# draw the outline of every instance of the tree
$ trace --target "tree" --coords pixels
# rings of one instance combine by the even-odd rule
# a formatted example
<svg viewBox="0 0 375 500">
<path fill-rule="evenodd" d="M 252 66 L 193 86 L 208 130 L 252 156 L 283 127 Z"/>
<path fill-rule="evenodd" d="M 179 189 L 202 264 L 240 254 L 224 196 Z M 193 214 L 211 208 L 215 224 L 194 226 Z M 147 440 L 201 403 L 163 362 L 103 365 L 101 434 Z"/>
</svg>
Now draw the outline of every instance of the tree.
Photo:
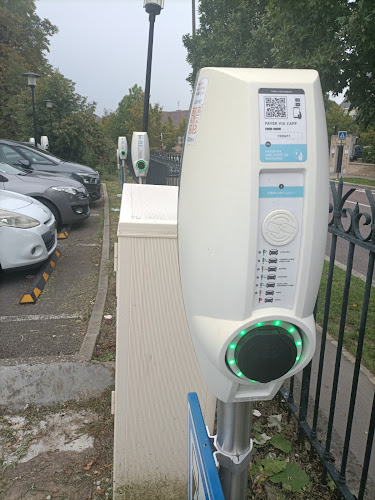
<svg viewBox="0 0 375 500">
<path fill-rule="evenodd" d="M 269 0 L 264 21 L 272 38 L 272 46 L 271 51 L 274 61 L 274 67 L 301 69 L 316 69 L 319 73 L 324 94 L 329 91 L 340 93 L 344 86 L 340 74 L 346 47 L 343 39 L 339 34 L 341 30 L 341 18 L 348 14 L 347 0 L 282 0 Z"/>
<path fill-rule="evenodd" d="M 48 38 L 58 31 L 57 27 L 51 24 L 49 20 L 39 18 L 35 12 L 35 0 L 0 0 L 0 123 L 0 136 L 13 138 L 16 132 L 15 123 L 12 117 L 14 97 L 25 94 L 26 80 L 20 75 L 24 72 L 34 72 L 44 75 L 49 73 L 50 67 L 47 62 L 45 52 L 48 52 L 49 42 Z"/>
<path fill-rule="evenodd" d="M 35 101 L 37 124 L 37 130 L 39 135 L 50 135 L 50 116 L 45 103 L 45 99 L 51 99 L 54 103 L 51 114 L 54 131 L 57 131 L 63 119 L 68 117 L 73 113 L 90 111 L 93 113 L 95 109 L 95 103 L 88 103 L 86 98 L 76 93 L 74 82 L 66 78 L 57 70 L 51 69 L 50 74 L 38 80 L 35 92 Z M 33 122 L 30 90 L 26 86 L 19 94 L 12 96 L 9 100 L 9 105 L 12 110 L 10 118 L 10 122 L 14 131 L 11 137 L 16 140 L 23 140 L 27 139 L 33 135 Z"/>
<path fill-rule="evenodd" d="M 366 126 L 375 124 L 375 4 L 373 0 L 268 0 L 201 0 L 199 7 L 200 27 L 195 36 L 184 35 L 183 42 L 188 51 L 187 60 L 192 66 L 193 70 L 188 79 L 193 85 L 198 68 L 208 66 L 299 68 L 312 68 L 318 70 L 324 93 L 331 92 L 337 94 L 348 88 L 346 95 L 353 108 L 357 108 L 359 118 Z"/>
<path fill-rule="evenodd" d="M 356 108 L 359 118 L 365 126 L 375 126 L 375 27 L 375 4 L 373 0 L 357 0 L 347 4 L 350 14 L 341 19 L 342 25 L 341 33 L 345 40 L 347 49 L 342 74 L 343 85 L 348 87 L 346 97 L 349 101 L 352 108 Z"/>
<path fill-rule="evenodd" d="M 326 117 L 328 140 L 330 145 L 331 136 L 335 133 L 336 128 L 336 133 L 339 131 L 347 131 L 348 134 L 358 134 L 359 129 L 358 125 L 352 117 L 347 113 L 335 102 L 329 99 L 326 104 Z"/>
<path fill-rule="evenodd" d="M 267 0 L 254 0 L 250 2 L 246 0 L 201 0 L 199 4 L 200 27 L 194 36 L 187 35 L 183 36 L 183 42 L 188 51 L 187 60 L 194 69 L 187 79 L 193 86 L 198 69 L 206 66 L 251 67 L 271 67 L 275 64 L 271 53 L 272 45 L 272 40 L 267 30 L 267 23 L 265 23 Z"/>
<path fill-rule="evenodd" d="M 143 108 L 143 104 L 144 94 L 142 88 L 136 84 L 131 88 L 129 89 L 129 93 L 125 95 L 119 103 L 114 115 L 112 122 L 112 130 L 111 135 L 112 139 L 116 141 L 119 136 L 127 136 L 135 130 L 141 130 L 142 126 L 137 125 L 138 128 L 130 130 L 131 128 L 129 123 L 130 117 L 130 111 L 133 106 L 138 103 Z"/>
<path fill-rule="evenodd" d="M 163 123 L 162 129 L 163 137 L 163 144 L 166 151 L 170 151 L 177 145 L 178 141 L 178 129 L 174 124 L 170 116 L 169 115 L 167 121 Z"/>
</svg>

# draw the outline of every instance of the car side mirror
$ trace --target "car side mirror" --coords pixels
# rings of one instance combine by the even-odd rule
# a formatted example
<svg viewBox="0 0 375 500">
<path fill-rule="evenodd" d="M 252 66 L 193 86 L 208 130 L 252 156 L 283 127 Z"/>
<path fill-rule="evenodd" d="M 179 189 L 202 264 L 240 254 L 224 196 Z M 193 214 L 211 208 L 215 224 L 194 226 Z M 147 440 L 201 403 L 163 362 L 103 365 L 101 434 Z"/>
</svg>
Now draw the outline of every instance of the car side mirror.
<svg viewBox="0 0 375 500">
<path fill-rule="evenodd" d="M 31 162 L 29 160 L 25 159 L 21 159 L 17 161 L 21 164 L 21 166 L 25 168 L 32 169 Z"/>
<path fill-rule="evenodd" d="M 7 178 L 0 174 L 0 182 L 8 182 L 8 178 Z"/>
</svg>

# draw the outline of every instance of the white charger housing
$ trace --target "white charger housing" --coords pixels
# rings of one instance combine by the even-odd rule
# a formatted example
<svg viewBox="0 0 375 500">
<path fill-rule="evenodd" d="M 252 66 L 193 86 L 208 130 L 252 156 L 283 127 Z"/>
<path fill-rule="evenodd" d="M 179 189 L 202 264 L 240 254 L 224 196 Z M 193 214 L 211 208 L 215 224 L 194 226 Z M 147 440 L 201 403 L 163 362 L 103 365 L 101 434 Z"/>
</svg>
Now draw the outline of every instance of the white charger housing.
<svg viewBox="0 0 375 500">
<path fill-rule="evenodd" d="M 204 68 L 198 74 L 190 111 L 182 162 L 178 215 L 178 236 L 180 275 L 187 319 L 198 362 L 209 389 L 224 402 L 247 401 L 272 399 L 285 379 L 304 368 L 311 359 L 315 350 L 316 334 L 313 312 L 319 286 L 324 258 L 327 232 L 329 196 L 328 144 L 323 99 L 318 73 L 312 70 Z"/>
<path fill-rule="evenodd" d="M 118 157 L 120 161 L 125 161 L 127 157 L 128 150 L 127 141 L 126 137 L 122 136 L 120 137 L 118 137 L 118 150 L 117 148 L 118 153 Z"/>
<path fill-rule="evenodd" d="M 133 132 L 131 147 L 131 152 L 133 167 L 136 177 L 146 177 L 149 168 L 150 156 L 150 152 L 149 141 L 147 132 Z"/>
<path fill-rule="evenodd" d="M 41 146 L 44 150 L 48 150 L 49 146 L 48 136 L 41 136 Z"/>
</svg>

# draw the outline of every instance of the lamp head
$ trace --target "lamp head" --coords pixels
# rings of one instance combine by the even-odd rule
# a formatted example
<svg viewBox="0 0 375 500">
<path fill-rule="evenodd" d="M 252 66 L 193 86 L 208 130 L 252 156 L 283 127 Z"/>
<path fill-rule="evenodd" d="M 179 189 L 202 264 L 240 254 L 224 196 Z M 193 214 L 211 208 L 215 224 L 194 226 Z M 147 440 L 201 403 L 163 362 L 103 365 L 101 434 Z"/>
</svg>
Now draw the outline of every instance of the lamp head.
<svg viewBox="0 0 375 500">
<path fill-rule="evenodd" d="M 28 81 L 28 83 L 27 83 L 29 87 L 35 87 L 36 85 L 36 79 L 41 77 L 42 76 L 35 73 L 23 73 L 22 76 L 27 77 Z"/>
<path fill-rule="evenodd" d="M 164 7 L 164 0 L 144 0 L 144 7 L 147 13 L 151 13 L 157 15 L 159 15 L 161 11 Z"/>
<path fill-rule="evenodd" d="M 51 109 L 53 107 L 54 103 L 54 101 L 49 99 L 46 99 L 44 102 L 46 103 L 46 107 L 49 109 Z"/>
</svg>

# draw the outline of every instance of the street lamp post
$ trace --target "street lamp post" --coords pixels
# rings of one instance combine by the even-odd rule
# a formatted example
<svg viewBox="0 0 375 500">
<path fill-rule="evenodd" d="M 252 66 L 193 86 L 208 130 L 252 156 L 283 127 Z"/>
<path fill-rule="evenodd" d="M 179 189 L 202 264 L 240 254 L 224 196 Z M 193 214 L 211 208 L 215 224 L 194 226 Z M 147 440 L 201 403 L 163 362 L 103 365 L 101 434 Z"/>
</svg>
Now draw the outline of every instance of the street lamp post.
<svg viewBox="0 0 375 500">
<path fill-rule="evenodd" d="M 150 92 L 151 70 L 152 60 L 153 38 L 155 18 L 161 11 L 164 7 L 164 0 L 144 0 L 144 7 L 146 11 L 149 15 L 149 21 L 150 25 L 149 30 L 148 52 L 147 61 L 146 78 L 145 89 L 144 106 L 142 132 L 148 132 L 148 126 L 149 104 Z"/>
<path fill-rule="evenodd" d="M 52 110 L 54 102 L 53 100 L 47 99 L 46 101 L 45 99 L 46 106 L 49 111 L 50 122 L 51 134 L 51 149 L 50 147 L 51 152 L 53 152 L 54 146 L 54 136 L 53 132 L 52 115 Z"/>
<path fill-rule="evenodd" d="M 23 73 L 22 76 L 24 76 L 28 78 L 28 85 L 31 89 L 32 95 L 32 101 L 33 117 L 34 139 L 34 143 L 37 148 L 37 138 L 36 121 L 35 104 L 34 95 L 34 91 L 36 84 L 36 79 L 41 77 L 40 76 L 40 75 L 33 73 Z"/>
</svg>

